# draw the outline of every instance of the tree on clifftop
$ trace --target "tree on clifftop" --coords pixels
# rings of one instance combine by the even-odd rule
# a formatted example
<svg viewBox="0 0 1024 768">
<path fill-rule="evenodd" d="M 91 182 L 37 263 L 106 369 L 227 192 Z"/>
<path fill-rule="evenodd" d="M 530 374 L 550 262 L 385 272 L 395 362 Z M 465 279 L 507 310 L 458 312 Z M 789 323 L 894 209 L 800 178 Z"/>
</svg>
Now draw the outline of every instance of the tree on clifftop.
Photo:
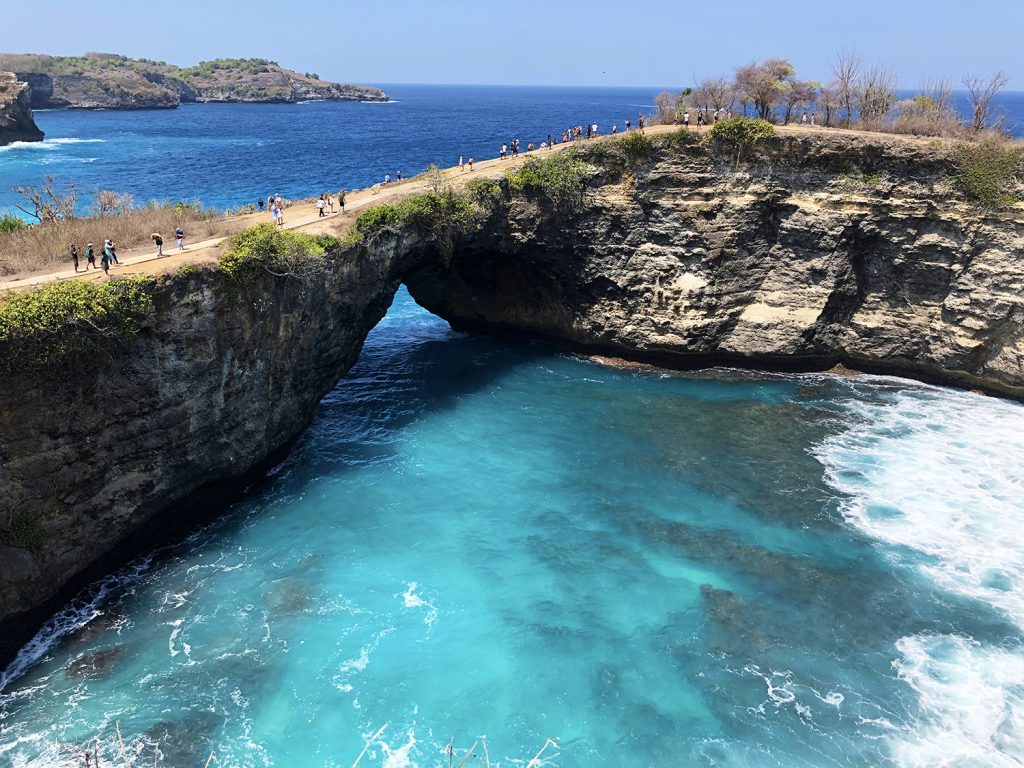
<svg viewBox="0 0 1024 768">
<path fill-rule="evenodd" d="M 972 75 L 965 77 L 963 82 L 970 94 L 972 103 L 971 130 L 976 133 L 981 131 L 988 126 L 992 99 L 1006 86 L 1008 79 L 1003 72 L 998 72 L 987 81 L 981 77 Z"/>
<path fill-rule="evenodd" d="M 760 119 L 770 121 L 773 109 L 787 86 L 792 84 L 795 73 L 795 69 L 791 63 L 784 59 L 768 59 L 759 64 L 755 62 L 738 69 L 735 78 L 736 89 L 744 103 L 753 103 Z"/>
</svg>

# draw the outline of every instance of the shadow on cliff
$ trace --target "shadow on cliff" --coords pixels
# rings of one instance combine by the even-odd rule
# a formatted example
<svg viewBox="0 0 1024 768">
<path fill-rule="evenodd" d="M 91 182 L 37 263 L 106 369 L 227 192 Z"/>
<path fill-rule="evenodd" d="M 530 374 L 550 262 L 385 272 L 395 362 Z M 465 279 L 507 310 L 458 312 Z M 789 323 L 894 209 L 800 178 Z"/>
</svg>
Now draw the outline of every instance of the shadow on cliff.
<svg viewBox="0 0 1024 768">
<path fill-rule="evenodd" d="M 191 537 L 216 521 L 218 534 L 231 536 L 233 529 L 246 523 L 247 515 L 232 513 L 243 509 L 248 502 L 287 487 L 289 494 L 302 493 L 309 484 L 328 474 L 336 475 L 396 456 L 395 434 L 411 423 L 457 405 L 460 400 L 493 384 L 514 368 L 559 353 L 558 347 L 541 340 L 510 340 L 452 331 L 445 321 L 414 305 L 406 294 L 369 335 L 355 365 L 320 403 L 319 414 L 295 441 L 276 452 L 242 478 L 213 483 L 175 505 L 159 526 L 145 526 L 129 535 L 117 548 L 77 577 L 53 599 L 21 617 L 0 640 L 0 661 L 7 662 L 46 621 L 71 601 L 88 604 L 101 579 L 111 573 L 110 563 L 122 564 L 144 555 L 150 556 L 149 569 L 180 553 L 178 548 L 195 544 Z M 103 602 L 117 601 L 121 589 L 114 588 Z M 60 642 L 75 642 L 79 633 L 89 631 L 87 626 Z"/>
</svg>

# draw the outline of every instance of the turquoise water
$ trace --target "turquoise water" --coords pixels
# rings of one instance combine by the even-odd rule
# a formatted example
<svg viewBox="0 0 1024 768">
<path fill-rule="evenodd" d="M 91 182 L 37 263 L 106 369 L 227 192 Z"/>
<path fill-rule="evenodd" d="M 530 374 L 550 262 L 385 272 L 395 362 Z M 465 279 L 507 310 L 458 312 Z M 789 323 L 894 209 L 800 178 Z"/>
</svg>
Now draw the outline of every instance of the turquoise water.
<svg viewBox="0 0 1024 768">
<path fill-rule="evenodd" d="M 454 765 L 477 742 L 466 766 L 483 764 L 482 735 L 492 765 L 523 766 L 553 737 L 539 763 L 560 766 L 719 766 L 1018 765 L 1024 758 L 1024 467 L 1024 407 L 1002 401 L 879 377 L 775 376 L 724 371 L 684 374 L 612 369 L 546 347 L 457 334 L 402 294 L 288 461 L 216 524 L 94 587 L 42 632 L 8 671 L 0 698 L 0 766 L 82 765 L 74 746 L 99 741 L 105 766 L 118 759 L 116 722 L 136 765 L 203 766 L 212 750 L 222 766 L 351 766 L 370 742 L 360 766 L 447 766 L 445 746 L 454 740 Z"/>
</svg>

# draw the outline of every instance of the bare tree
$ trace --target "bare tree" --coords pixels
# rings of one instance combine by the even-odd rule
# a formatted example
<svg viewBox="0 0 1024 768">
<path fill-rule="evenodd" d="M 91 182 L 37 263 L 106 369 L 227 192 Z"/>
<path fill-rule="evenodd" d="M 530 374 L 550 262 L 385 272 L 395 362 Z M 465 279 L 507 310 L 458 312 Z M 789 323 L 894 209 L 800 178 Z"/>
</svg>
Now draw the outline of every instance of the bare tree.
<svg viewBox="0 0 1024 768">
<path fill-rule="evenodd" d="M 730 107 L 733 101 L 733 86 L 725 77 L 718 77 L 702 81 L 694 91 L 694 101 L 706 109 L 710 107 L 716 110 L 722 110 Z"/>
<path fill-rule="evenodd" d="M 835 81 L 821 88 L 819 92 L 817 102 L 824 114 L 824 125 L 831 127 L 834 123 L 841 104 L 841 92 L 839 87 Z"/>
<path fill-rule="evenodd" d="M 972 106 L 971 131 L 979 132 L 985 128 L 989 123 L 992 99 L 1008 84 L 1008 79 L 1004 72 L 1000 71 L 987 80 L 979 76 L 970 75 L 964 78 L 963 82 L 970 94 Z"/>
<path fill-rule="evenodd" d="M 855 85 L 859 76 L 862 64 L 860 57 L 856 53 L 848 51 L 840 51 L 837 55 L 833 68 L 833 74 L 835 78 L 835 84 L 840 108 L 845 111 L 844 124 L 848 127 L 852 124 L 855 89 Z"/>
<path fill-rule="evenodd" d="M 878 123 L 890 113 L 896 103 L 896 76 L 894 71 L 886 65 L 876 64 L 866 71 L 857 84 L 855 91 L 855 105 L 861 122 L 867 124 Z"/>
<path fill-rule="evenodd" d="M 64 219 L 73 218 L 78 192 L 74 183 L 69 183 L 65 192 L 61 192 L 55 188 L 55 181 L 52 176 L 46 175 L 40 187 L 29 185 L 15 187 L 11 190 L 24 198 L 28 207 L 16 204 L 16 208 L 24 213 L 37 219 L 38 223 L 54 223 Z"/>
<path fill-rule="evenodd" d="M 106 190 L 97 190 L 94 197 L 93 209 L 98 216 L 113 215 L 120 215 L 132 211 L 134 207 L 134 199 L 132 195 Z"/>
<path fill-rule="evenodd" d="M 791 81 L 784 81 L 780 89 L 782 102 L 784 107 L 783 124 L 789 123 L 795 110 L 811 105 L 814 101 L 817 94 L 819 84 L 806 81 L 793 80 Z"/>
<path fill-rule="evenodd" d="M 655 104 L 658 110 L 658 119 L 661 124 L 668 124 L 676 121 L 679 105 L 679 95 L 675 93 L 664 91 L 656 95 L 655 100 Z"/>
</svg>

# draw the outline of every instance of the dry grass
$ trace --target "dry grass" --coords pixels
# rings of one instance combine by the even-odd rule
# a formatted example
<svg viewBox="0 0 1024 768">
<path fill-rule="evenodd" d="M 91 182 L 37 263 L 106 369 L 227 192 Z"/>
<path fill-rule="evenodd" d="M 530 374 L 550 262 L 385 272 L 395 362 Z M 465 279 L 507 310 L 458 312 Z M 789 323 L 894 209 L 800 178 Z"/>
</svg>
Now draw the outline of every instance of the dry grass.
<svg viewBox="0 0 1024 768">
<path fill-rule="evenodd" d="M 77 218 L 53 224 L 41 225 L 0 235 L 0 276 L 39 270 L 70 264 L 70 245 L 76 244 L 83 267 L 85 246 L 92 242 L 99 260 L 104 239 L 111 238 L 121 251 L 152 244 L 151 233 L 158 232 L 163 235 L 166 250 L 174 248 L 174 229 L 180 225 L 185 232 L 187 244 L 204 239 L 232 234 L 244 228 L 248 222 L 240 217 L 223 215 L 186 206 L 161 206 L 132 211 L 125 214 Z"/>
</svg>

